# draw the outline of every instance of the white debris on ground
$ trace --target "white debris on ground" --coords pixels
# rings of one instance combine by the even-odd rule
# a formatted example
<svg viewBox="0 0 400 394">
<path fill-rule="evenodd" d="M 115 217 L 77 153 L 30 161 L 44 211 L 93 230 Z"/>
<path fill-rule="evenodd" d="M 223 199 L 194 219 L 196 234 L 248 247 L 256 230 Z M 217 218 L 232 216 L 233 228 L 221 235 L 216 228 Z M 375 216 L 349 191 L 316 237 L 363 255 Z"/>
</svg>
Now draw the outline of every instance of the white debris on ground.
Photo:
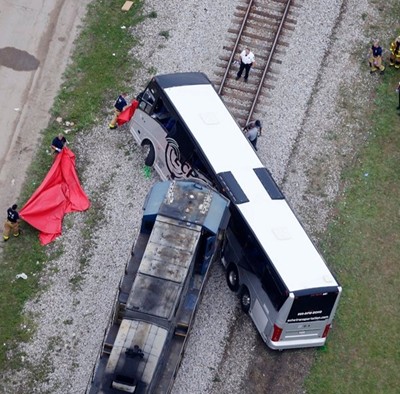
<svg viewBox="0 0 400 394">
<path fill-rule="evenodd" d="M 46 288 L 39 297 L 26 305 L 26 313 L 34 319 L 37 330 L 32 342 L 24 345 L 24 369 L 8 379 L 9 383 L 2 387 L 4 393 L 28 392 L 60 394 L 84 392 L 98 355 L 113 305 L 113 301 L 140 222 L 143 201 L 151 185 L 159 180 L 157 175 L 145 176 L 142 150 L 135 145 L 126 126 L 113 130 L 107 129 L 108 119 L 103 119 L 102 123 L 86 134 L 75 139 L 74 149 L 83 186 L 92 201 L 92 207 L 88 212 L 69 215 L 65 221 L 63 235 L 54 243 L 53 250 L 61 249 L 62 253 L 49 264 L 44 275 Z M 275 87 L 260 114 L 264 127 L 264 136 L 259 141 L 259 156 L 272 173 L 308 229 L 314 236 L 325 228 L 331 203 L 337 195 L 340 170 L 344 162 L 350 159 L 353 142 L 359 140 L 360 129 L 353 123 L 343 128 L 346 110 L 337 106 L 348 86 L 359 84 L 363 76 L 358 75 L 359 60 L 350 54 L 364 42 L 360 32 L 361 15 L 369 12 L 367 0 L 347 0 L 345 9 L 341 0 L 320 0 L 316 2 L 302 1 L 296 12 L 297 26 L 287 41 L 291 44 L 282 59 Z M 257 393 L 246 385 L 253 360 L 273 353 L 261 345 L 251 321 L 239 311 L 237 300 L 225 284 L 224 273 L 218 264 L 212 269 L 174 388 L 173 394 L 222 393 Z M 155 10 L 157 17 L 147 19 L 131 33 L 141 37 L 140 45 L 132 49 L 132 55 L 144 64 L 135 79 L 131 97 L 137 95 L 153 74 L 183 71 L 202 71 L 211 76 L 215 69 L 237 2 L 228 0 L 193 2 L 149 0 L 145 2 L 145 14 Z M 289 372 L 283 377 L 297 386 L 286 387 L 284 392 L 297 392 L 313 358 L 310 353 L 303 356 L 308 360 L 291 381 Z M 282 383 L 270 387 L 269 393 L 277 392 Z M 365 100 L 362 95 L 354 98 L 362 106 Z M 265 383 L 260 379 L 259 392 L 264 392 Z"/>
</svg>

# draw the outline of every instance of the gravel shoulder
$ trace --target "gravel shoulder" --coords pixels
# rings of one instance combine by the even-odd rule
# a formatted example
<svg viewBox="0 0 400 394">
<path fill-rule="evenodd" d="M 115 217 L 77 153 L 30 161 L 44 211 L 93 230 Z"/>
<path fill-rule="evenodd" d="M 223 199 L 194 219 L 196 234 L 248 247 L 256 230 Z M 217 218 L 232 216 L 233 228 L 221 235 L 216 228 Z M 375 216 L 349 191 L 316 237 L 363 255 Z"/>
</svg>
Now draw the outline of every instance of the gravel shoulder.
<svg viewBox="0 0 400 394">
<path fill-rule="evenodd" d="M 33 393 L 83 393 L 87 384 L 103 338 L 120 278 L 138 228 L 144 198 L 151 185 L 159 179 L 154 173 L 149 179 L 144 175 L 142 151 L 134 143 L 126 127 L 109 132 L 105 118 L 103 123 L 81 137 L 71 148 L 76 153 L 82 182 L 95 207 L 95 211 L 70 215 L 64 226 L 64 234 L 51 248 L 63 248 L 62 256 L 49 263 L 44 280 L 47 289 L 36 299 L 26 305 L 26 313 L 34 318 L 37 330 L 32 342 L 24 346 L 26 368 L 8 379 L 1 391 L 5 393 L 23 393 L 28 389 Z M 361 33 L 362 14 L 371 12 L 367 0 L 321 0 L 313 3 L 302 1 L 297 11 L 297 25 L 289 40 L 290 45 L 276 75 L 275 87 L 259 114 L 265 126 L 265 136 L 259 140 L 259 156 L 271 171 L 306 228 L 317 243 L 329 219 L 332 204 L 339 192 L 339 181 L 342 168 L 352 160 L 357 147 L 365 138 L 359 109 L 367 104 L 368 93 L 347 99 L 354 87 L 367 86 L 367 76 L 359 71 L 360 59 L 353 48 L 368 47 Z M 283 352 L 271 352 L 262 342 L 249 319 L 240 312 L 237 299 L 227 288 L 222 268 L 217 264 L 212 269 L 174 388 L 173 394 L 219 393 L 288 393 L 301 393 L 303 381 L 313 361 L 314 351 L 309 349 Z M 206 0 L 195 5 L 173 0 L 166 2 L 151 0 L 145 3 L 145 12 L 157 11 L 157 19 L 147 19 L 133 34 L 141 37 L 141 45 L 132 49 L 132 55 L 146 64 L 133 81 L 132 95 L 136 95 L 154 73 L 185 71 L 202 71 L 212 76 L 237 3 L 227 0 Z M 169 31 L 169 40 L 160 35 L 163 31 Z M 94 148 L 90 141 L 97 141 Z"/>
</svg>

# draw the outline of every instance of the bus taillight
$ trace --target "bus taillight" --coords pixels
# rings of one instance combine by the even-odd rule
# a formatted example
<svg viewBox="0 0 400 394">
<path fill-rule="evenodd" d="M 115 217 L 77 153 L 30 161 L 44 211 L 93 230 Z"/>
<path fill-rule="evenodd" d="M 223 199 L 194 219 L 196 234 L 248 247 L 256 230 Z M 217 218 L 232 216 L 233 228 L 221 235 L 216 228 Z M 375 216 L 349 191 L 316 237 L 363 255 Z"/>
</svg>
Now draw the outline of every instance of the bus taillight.
<svg viewBox="0 0 400 394">
<path fill-rule="evenodd" d="M 322 338 L 326 338 L 329 332 L 331 325 L 332 324 L 327 324 L 323 332 L 322 337 Z"/>
<path fill-rule="evenodd" d="M 272 341 L 279 341 L 280 339 L 280 337 L 282 333 L 282 328 L 281 328 L 275 324 L 274 323 L 274 328 L 272 336 Z"/>
</svg>

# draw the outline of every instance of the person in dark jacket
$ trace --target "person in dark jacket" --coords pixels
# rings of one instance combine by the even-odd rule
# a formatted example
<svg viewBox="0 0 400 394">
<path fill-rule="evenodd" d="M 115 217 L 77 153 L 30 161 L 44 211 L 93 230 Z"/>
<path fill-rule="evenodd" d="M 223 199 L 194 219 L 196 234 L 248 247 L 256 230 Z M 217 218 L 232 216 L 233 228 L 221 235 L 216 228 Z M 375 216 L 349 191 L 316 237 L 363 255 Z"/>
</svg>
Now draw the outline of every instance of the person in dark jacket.
<svg viewBox="0 0 400 394">
<path fill-rule="evenodd" d="M 375 71 L 380 70 L 380 74 L 384 74 L 385 67 L 382 62 L 382 54 L 383 52 L 378 40 L 375 40 L 369 52 L 369 58 L 370 72 L 372 75 Z"/>
<path fill-rule="evenodd" d="M 19 225 L 19 221 L 20 217 L 17 211 L 17 204 L 15 204 L 11 206 L 13 207 L 8 208 L 7 213 L 7 218 L 4 224 L 3 238 L 5 242 L 8 241 L 11 230 L 14 236 L 14 237 L 18 237 L 20 234 Z"/>
<path fill-rule="evenodd" d="M 126 99 L 125 98 L 127 95 L 127 93 L 121 93 L 123 94 L 119 95 L 114 104 L 114 116 L 112 120 L 109 125 L 110 130 L 111 129 L 116 129 L 117 127 L 117 119 L 119 114 L 124 110 L 127 105 Z"/>
<path fill-rule="evenodd" d="M 51 148 L 55 154 L 56 154 L 60 153 L 67 141 L 63 134 L 61 133 L 59 133 L 53 140 L 51 146 Z"/>
<path fill-rule="evenodd" d="M 253 146 L 255 150 L 257 150 L 257 146 L 256 148 L 258 138 L 261 134 L 262 130 L 261 122 L 258 120 L 256 120 L 249 123 L 244 127 L 243 131 L 245 135 L 251 143 Z"/>
</svg>

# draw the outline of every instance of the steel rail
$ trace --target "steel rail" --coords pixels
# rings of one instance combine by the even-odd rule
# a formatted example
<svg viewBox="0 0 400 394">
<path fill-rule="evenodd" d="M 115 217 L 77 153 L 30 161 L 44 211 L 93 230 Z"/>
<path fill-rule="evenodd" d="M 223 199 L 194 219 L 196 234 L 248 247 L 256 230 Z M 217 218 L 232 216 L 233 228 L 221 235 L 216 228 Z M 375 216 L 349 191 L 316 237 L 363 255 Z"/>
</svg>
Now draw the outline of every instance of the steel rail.
<svg viewBox="0 0 400 394">
<path fill-rule="evenodd" d="M 248 16 L 250 12 L 250 10 L 254 2 L 254 0 L 250 0 L 239 31 L 230 58 L 220 85 L 218 92 L 219 95 L 222 95 L 222 91 L 228 75 L 234 57 L 245 26 L 247 22 Z"/>
<path fill-rule="evenodd" d="M 291 0 L 288 0 L 285 9 L 280 23 L 275 35 L 272 47 L 265 67 L 256 93 L 254 98 L 245 124 L 248 124 L 251 119 L 253 114 L 264 82 L 265 78 L 270 66 L 271 61 L 276 49 L 278 40 L 280 35 L 289 10 L 291 4 Z"/>
</svg>

